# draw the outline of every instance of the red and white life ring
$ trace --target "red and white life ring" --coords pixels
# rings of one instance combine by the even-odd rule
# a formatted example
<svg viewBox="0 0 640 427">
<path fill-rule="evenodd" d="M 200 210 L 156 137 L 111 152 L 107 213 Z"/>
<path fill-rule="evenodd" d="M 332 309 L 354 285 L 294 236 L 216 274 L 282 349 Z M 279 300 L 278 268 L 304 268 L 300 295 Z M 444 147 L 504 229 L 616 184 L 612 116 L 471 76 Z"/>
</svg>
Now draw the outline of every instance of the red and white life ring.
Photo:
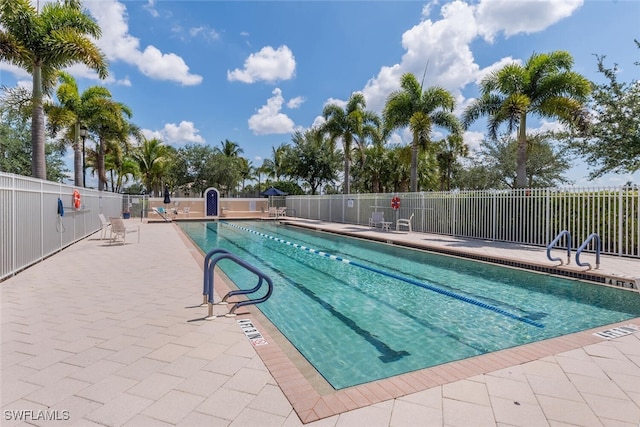
<svg viewBox="0 0 640 427">
<path fill-rule="evenodd" d="M 81 197 L 79 191 L 76 189 L 74 189 L 73 194 L 73 200 L 72 204 L 75 209 L 80 209 L 81 207 Z"/>
<path fill-rule="evenodd" d="M 398 196 L 394 196 L 391 200 L 391 205 L 392 209 L 397 210 L 400 208 L 400 199 Z"/>
</svg>

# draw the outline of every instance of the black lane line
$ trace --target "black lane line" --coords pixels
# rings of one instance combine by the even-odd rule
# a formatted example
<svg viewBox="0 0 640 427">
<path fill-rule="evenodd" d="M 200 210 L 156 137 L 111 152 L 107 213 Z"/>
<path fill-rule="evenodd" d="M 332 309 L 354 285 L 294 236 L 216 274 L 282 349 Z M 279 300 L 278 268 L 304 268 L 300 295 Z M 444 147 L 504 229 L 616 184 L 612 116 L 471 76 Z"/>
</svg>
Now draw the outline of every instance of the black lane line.
<svg viewBox="0 0 640 427">
<path fill-rule="evenodd" d="M 548 313 L 540 312 L 532 312 L 506 302 L 482 295 L 478 295 L 460 288 L 438 281 L 430 279 L 431 282 L 443 288 L 463 294 L 473 298 L 481 299 L 495 305 L 500 305 L 509 309 L 518 311 L 524 314 L 522 318 L 535 321 L 540 320 L 548 315 Z M 382 269 L 411 277 L 417 280 L 423 280 L 423 278 L 411 273 L 405 272 L 394 267 L 390 264 L 382 264 L 373 260 L 365 259 L 354 253 L 352 254 L 347 254 L 350 258 L 359 260 L 379 267 Z M 286 237 L 294 238 L 298 241 L 305 242 L 310 245 L 316 245 L 316 243 L 301 239 L 297 235 L 292 237 L 281 231 L 280 229 L 276 231 Z M 329 252 L 340 249 L 326 249 L 326 245 L 323 249 L 318 248 L 318 250 Z M 266 228 L 257 225 L 256 228 L 264 230 Z M 265 230 L 271 232 L 275 230 Z"/>
<path fill-rule="evenodd" d="M 281 251 L 280 248 L 285 248 L 280 245 L 275 245 L 271 250 L 279 253 L 288 258 L 302 267 L 319 273 L 328 277 L 344 287 L 355 291 L 367 298 L 374 301 L 379 304 L 398 312 L 426 328 L 440 334 L 476 351 L 480 354 L 485 354 L 494 351 L 463 341 L 460 337 L 445 329 L 439 327 L 397 306 L 368 294 L 364 292 L 360 288 L 354 287 L 340 279 L 329 274 L 322 270 L 304 263 L 291 257 L 288 253 Z M 276 267 L 270 262 L 262 258 L 259 258 L 247 250 L 241 247 L 226 236 L 218 234 L 221 238 L 225 239 L 237 248 L 255 258 L 277 272 L 283 279 L 297 288 L 304 292 L 300 287 L 307 288 L 287 277 L 284 272 Z M 243 233 L 236 232 L 233 228 L 234 235 L 243 236 Z M 211 229 L 213 232 L 217 232 Z"/>
</svg>

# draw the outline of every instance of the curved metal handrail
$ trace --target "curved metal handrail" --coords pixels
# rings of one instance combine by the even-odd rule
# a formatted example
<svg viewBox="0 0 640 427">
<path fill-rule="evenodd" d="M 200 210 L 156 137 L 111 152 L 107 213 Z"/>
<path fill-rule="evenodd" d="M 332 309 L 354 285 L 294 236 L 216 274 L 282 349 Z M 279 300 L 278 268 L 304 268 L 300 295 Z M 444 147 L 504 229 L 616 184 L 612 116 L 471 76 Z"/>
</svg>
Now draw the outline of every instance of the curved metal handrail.
<svg viewBox="0 0 640 427">
<path fill-rule="evenodd" d="M 599 269 L 600 261 L 600 247 L 601 245 L 599 235 L 596 233 L 591 233 L 587 238 L 581 245 L 578 249 L 576 253 L 576 264 L 579 266 L 586 266 L 591 267 L 591 264 L 587 262 L 581 263 L 579 259 L 581 253 L 587 246 L 591 240 L 595 239 L 596 264 L 596 269 Z"/>
<path fill-rule="evenodd" d="M 203 297 L 208 305 L 208 315 L 205 319 L 210 320 L 216 318 L 213 314 L 213 308 L 214 302 L 213 298 L 214 282 L 213 278 L 215 266 L 218 262 L 224 259 L 229 259 L 257 276 L 259 280 L 256 286 L 250 289 L 246 290 L 241 289 L 228 292 L 223 298 L 221 303 L 225 303 L 230 296 L 239 295 L 247 295 L 258 291 L 266 280 L 268 287 L 265 295 L 256 299 L 248 299 L 243 301 L 235 302 L 232 308 L 225 316 L 235 316 L 235 310 L 239 307 L 258 304 L 267 300 L 271 295 L 273 291 L 273 283 L 270 277 L 257 268 L 248 263 L 227 250 L 220 248 L 216 248 L 208 253 L 205 257 L 204 266 L 204 281 Z"/>
<path fill-rule="evenodd" d="M 571 254 L 571 233 L 567 230 L 562 230 L 556 237 L 547 247 L 547 256 L 550 261 L 560 261 L 562 266 L 564 264 L 561 258 L 557 257 L 552 257 L 551 252 L 552 248 L 556 245 L 561 238 L 566 235 L 567 237 L 566 242 L 567 240 L 567 265 L 570 264 Z"/>
</svg>

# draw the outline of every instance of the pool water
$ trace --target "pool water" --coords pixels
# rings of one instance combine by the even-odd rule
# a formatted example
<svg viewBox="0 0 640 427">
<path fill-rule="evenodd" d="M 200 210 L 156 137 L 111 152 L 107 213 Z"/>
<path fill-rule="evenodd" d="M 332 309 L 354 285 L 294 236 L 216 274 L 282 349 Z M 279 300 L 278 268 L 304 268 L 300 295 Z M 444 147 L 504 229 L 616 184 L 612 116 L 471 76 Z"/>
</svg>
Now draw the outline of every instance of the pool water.
<svg viewBox="0 0 640 427">
<path fill-rule="evenodd" d="M 274 292 L 269 300 L 257 306 L 265 315 L 335 389 L 339 389 L 498 350 L 622 321 L 640 316 L 640 297 L 638 293 L 389 245 L 261 221 L 183 223 L 179 225 L 205 253 L 219 247 L 226 249 L 268 274 L 274 282 Z M 255 287 L 256 277 L 234 263 L 222 261 L 218 265 L 240 289 Z"/>
</svg>

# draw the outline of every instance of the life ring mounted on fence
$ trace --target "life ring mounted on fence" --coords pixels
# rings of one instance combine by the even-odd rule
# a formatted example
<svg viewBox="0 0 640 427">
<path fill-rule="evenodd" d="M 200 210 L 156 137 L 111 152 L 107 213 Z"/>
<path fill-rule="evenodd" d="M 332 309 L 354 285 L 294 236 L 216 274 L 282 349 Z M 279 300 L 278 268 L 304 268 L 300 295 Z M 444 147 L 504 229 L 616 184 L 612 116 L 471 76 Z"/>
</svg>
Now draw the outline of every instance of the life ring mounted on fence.
<svg viewBox="0 0 640 427">
<path fill-rule="evenodd" d="M 392 209 L 397 210 L 400 208 L 400 199 L 398 196 L 394 196 L 391 200 L 391 205 Z"/>
<path fill-rule="evenodd" d="M 76 189 L 74 189 L 73 194 L 73 207 L 76 209 L 80 209 L 81 207 L 81 197 L 79 191 Z"/>
</svg>

